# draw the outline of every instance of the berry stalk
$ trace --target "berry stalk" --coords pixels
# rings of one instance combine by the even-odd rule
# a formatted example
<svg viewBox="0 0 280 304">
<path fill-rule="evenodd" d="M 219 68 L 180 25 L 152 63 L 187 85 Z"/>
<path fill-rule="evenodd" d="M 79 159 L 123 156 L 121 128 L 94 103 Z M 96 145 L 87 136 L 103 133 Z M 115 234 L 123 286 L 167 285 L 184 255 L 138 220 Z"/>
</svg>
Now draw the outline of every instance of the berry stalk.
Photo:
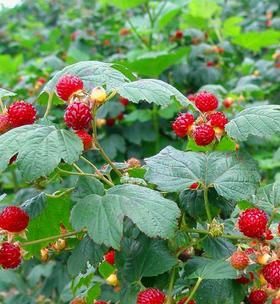
<svg viewBox="0 0 280 304">
<path fill-rule="evenodd" d="M 209 204 L 208 192 L 208 188 L 204 188 L 204 198 L 205 208 L 209 224 L 210 222 L 211 224 L 212 218 L 212 217 Z"/>
<path fill-rule="evenodd" d="M 188 304 L 193 298 L 201 283 L 203 279 L 200 277 L 197 279 L 197 281 L 190 294 L 188 297 L 187 302 L 186 300 L 185 304 Z"/>
</svg>

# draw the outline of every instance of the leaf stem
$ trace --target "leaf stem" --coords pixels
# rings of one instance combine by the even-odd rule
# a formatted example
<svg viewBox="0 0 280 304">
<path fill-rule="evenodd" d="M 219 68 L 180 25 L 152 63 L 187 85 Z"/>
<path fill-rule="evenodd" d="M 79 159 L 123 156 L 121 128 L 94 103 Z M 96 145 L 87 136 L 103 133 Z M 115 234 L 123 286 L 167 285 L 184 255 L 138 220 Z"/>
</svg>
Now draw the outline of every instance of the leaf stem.
<svg viewBox="0 0 280 304">
<path fill-rule="evenodd" d="M 149 45 L 150 49 L 152 49 L 153 41 L 153 37 L 154 25 L 154 21 L 155 21 L 152 15 L 149 7 L 149 3 L 146 3 L 145 6 L 147 12 L 149 17 L 150 25 L 150 30 Z"/>
<path fill-rule="evenodd" d="M 73 187 L 71 188 L 70 188 L 60 193 L 59 192 L 61 191 L 57 191 L 52 194 L 48 194 L 46 193 L 47 196 L 51 198 L 59 198 L 65 195 L 66 194 L 71 192 L 75 190 L 75 188 Z"/>
<path fill-rule="evenodd" d="M 203 279 L 200 277 L 197 279 L 197 281 L 190 294 L 188 297 L 187 302 L 186 300 L 185 304 L 188 304 L 193 298 L 201 283 Z"/>
<path fill-rule="evenodd" d="M 74 231 L 62 234 L 49 237 L 32 241 L 28 242 L 21 243 L 20 245 L 23 247 L 32 245 L 37 244 L 44 242 L 55 240 L 61 238 L 66 238 L 70 237 L 79 233 L 85 233 L 88 231 L 85 229 L 81 231 Z"/>
<path fill-rule="evenodd" d="M 168 290 L 167 296 L 167 300 L 166 304 L 172 304 L 173 302 L 173 291 L 175 279 L 176 273 L 176 267 L 173 267 L 171 271 Z"/>
<path fill-rule="evenodd" d="M 139 40 L 143 45 L 144 46 L 149 49 L 150 48 L 148 44 L 139 33 L 136 28 L 131 21 L 128 15 L 125 15 L 125 17 L 129 24 L 132 30 Z"/>
<path fill-rule="evenodd" d="M 44 116 L 45 119 L 49 114 L 52 106 L 53 95 L 54 97 L 54 92 L 50 93 L 48 99 L 47 106 Z"/>
<path fill-rule="evenodd" d="M 208 192 L 208 188 L 206 186 L 204 189 L 204 198 L 205 208 L 209 224 L 210 222 L 211 224 L 212 218 L 212 217 L 209 204 Z"/>
</svg>

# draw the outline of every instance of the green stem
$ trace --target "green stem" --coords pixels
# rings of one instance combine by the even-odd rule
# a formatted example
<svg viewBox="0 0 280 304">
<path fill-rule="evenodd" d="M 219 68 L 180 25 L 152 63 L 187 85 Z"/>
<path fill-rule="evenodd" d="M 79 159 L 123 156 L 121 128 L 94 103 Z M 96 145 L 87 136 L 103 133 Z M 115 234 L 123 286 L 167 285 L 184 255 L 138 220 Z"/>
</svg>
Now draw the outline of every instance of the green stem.
<svg viewBox="0 0 280 304">
<path fill-rule="evenodd" d="M 147 48 L 149 48 L 149 45 L 147 43 L 138 32 L 137 30 L 131 21 L 128 15 L 125 15 L 125 17 L 129 24 L 132 30 L 139 40 L 143 45 L 144 46 Z"/>
<path fill-rule="evenodd" d="M 168 290 L 167 296 L 167 300 L 166 304 L 172 304 L 173 302 L 173 291 L 175 279 L 176 273 L 176 269 L 174 266 L 173 269 L 171 271 Z"/>
<path fill-rule="evenodd" d="M 16 193 L 19 189 L 19 187 L 16 174 L 14 170 L 12 170 L 11 175 L 12 173 L 12 178 L 14 186 L 14 189 Z"/>
<path fill-rule="evenodd" d="M 153 37 L 154 25 L 154 21 L 155 21 L 153 17 L 149 8 L 149 4 L 147 3 L 146 2 L 145 7 L 149 17 L 150 25 L 150 31 L 149 44 L 150 49 L 152 48 L 153 42 Z"/>
<path fill-rule="evenodd" d="M 71 188 L 70 188 L 60 193 L 59 192 L 61 191 L 58 191 L 52 194 L 45 194 L 49 197 L 54 198 L 59 198 L 65 195 L 66 194 L 71 192 L 75 190 L 75 188 L 73 187 Z M 60 194 L 55 194 L 58 193 Z"/>
<path fill-rule="evenodd" d="M 58 235 L 45 238 L 32 241 L 28 242 L 25 242 L 20 244 L 22 247 L 37 244 L 44 242 L 52 241 L 61 238 L 67 238 L 82 232 L 85 233 L 86 231 L 87 230 L 83 230 L 81 231 L 74 231 L 63 234 Z"/>
<path fill-rule="evenodd" d="M 209 224 L 210 222 L 211 224 L 212 218 L 209 204 L 208 193 L 208 188 L 204 188 L 204 198 L 205 208 Z"/>
<path fill-rule="evenodd" d="M 94 143 L 99 152 L 103 158 L 111 167 L 116 174 L 120 177 L 122 177 L 122 174 L 114 164 L 103 149 L 98 141 L 97 135 L 96 120 L 94 118 L 92 127 L 93 127 Z M 93 116 L 95 117 L 96 113 L 96 111 L 94 108 L 93 112 Z"/>
<path fill-rule="evenodd" d="M 44 116 L 45 119 L 49 114 L 52 106 L 53 95 L 54 97 L 54 92 L 50 93 L 48 99 L 47 106 Z"/>
<path fill-rule="evenodd" d="M 187 301 L 184 303 L 186 304 L 190 302 L 193 298 L 201 283 L 203 279 L 199 277 L 197 280 L 197 281 L 190 294 L 188 297 Z"/>
<path fill-rule="evenodd" d="M 236 235 L 222 234 L 221 237 L 230 239 L 235 240 L 250 240 L 250 238 L 242 236 Z M 194 229 L 184 228 L 184 231 L 190 233 L 196 233 L 201 234 L 210 235 L 209 231 L 205 230 L 198 229 Z"/>
</svg>

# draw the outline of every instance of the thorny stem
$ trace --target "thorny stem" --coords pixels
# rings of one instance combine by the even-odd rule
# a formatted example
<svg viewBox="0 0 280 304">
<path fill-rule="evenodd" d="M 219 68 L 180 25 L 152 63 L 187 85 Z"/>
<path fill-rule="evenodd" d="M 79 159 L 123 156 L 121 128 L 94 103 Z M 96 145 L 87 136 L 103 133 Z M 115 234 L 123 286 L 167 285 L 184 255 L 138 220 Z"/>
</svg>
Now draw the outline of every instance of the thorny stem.
<svg viewBox="0 0 280 304">
<path fill-rule="evenodd" d="M 80 233 L 85 233 L 88 231 L 85 229 L 81 231 L 74 231 L 58 235 L 45 238 L 32 241 L 28 242 L 21 243 L 20 245 L 23 247 L 32 245 L 37 244 L 44 242 L 52 241 L 61 238 L 67 238 Z"/>
<path fill-rule="evenodd" d="M 188 297 L 187 302 L 186 300 L 185 304 L 188 304 L 193 298 L 201 283 L 203 279 L 200 277 L 197 279 L 197 281 L 190 294 Z"/>
<path fill-rule="evenodd" d="M 208 222 L 211 223 L 212 219 L 210 208 L 209 204 L 208 193 L 208 188 L 204 188 L 204 197 L 205 209 L 207 214 Z"/>
<path fill-rule="evenodd" d="M 45 119 L 49 114 L 52 106 L 53 95 L 54 97 L 54 92 L 50 93 L 48 99 L 47 106 L 44 116 Z"/>
</svg>

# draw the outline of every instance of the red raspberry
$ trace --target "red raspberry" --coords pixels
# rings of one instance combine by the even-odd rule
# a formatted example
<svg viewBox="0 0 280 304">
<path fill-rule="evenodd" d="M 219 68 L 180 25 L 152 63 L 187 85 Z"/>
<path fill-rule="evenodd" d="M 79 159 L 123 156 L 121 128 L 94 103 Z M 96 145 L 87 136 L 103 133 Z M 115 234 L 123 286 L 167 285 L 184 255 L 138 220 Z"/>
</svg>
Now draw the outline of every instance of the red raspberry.
<svg viewBox="0 0 280 304">
<path fill-rule="evenodd" d="M 46 79 L 43 77 L 39 77 L 37 81 L 41 84 L 42 84 L 42 85 L 46 83 Z"/>
<path fill-rule="evenodd" d="M 0 132 L 1 134 L 6 132 L 11 129 L 11 124 L 10 126 L 9 118 L 8 114 L 0 114 Z"/>
<path fill-rule="evenodd" d="M 275 260 L 264 266 L 262 272 L 266 281 L 270 284 L 271 284 L 274 289 L 276 289 L 280 288 L 280 260 Z"/>
<path fill-rule="evenodd" d="M 182 138 L 186 136 L 190 130 L 191 127 L 194 122 L 194 116 L 188 113 L 180 113 L 176 119 L 172 124 L 172 128 L 174 132 L 177 136 Z"/>
<path fill-rule="evenodd" d="M 181 40 L 184 36 L 184 32 L 180 30 L 177 30 L 175 33 L 175 37 L 177 40 Z"/>
<path fill-rule="evenodd" d="M 232 98 L 228 97 L 229 98 L 224 99 L 223 104 L 225 108 L 230 108 L 232 105 L 234 101 Z"/>
<path fill-rule="evenodd" d="M 195 100 L 196 96 L 193 94 L 191 94 L 187 96 L 188 100 L 192 101 L 190 102 L 195 102 Z"/>
<path fill-rule="evenodd" d="M 244 270 L 249 264 L 249 259 L 247 255 L 243 252 L 241 251 L 237 251 L 232 254 L 230 259 L 230 263 L 232 267 L 238 270 Z"/>
<path fill-rule="evenodd" d="M 196 126 L 196 127 L 193 133 L 193 137 L 197 145 L 201 146 L 205 146 L 211 143 L 215 138 L 215 132 L 214 130 L 211 126 L 204 124 Z"/>
<path fill-rule="evenodd" d="M 88 128 L 92 119 L 92 115 L 89 107 L 85 104 L 81 102 L 75 102 L 67 106 L 65 113 L 64 118 L 66 124 L 69 128 L 73 128 L 75 130 L 79 130 Z"/>
<path fill-rule="evenodd" d="M 269 229 L 267 229 L 264 234 L 265 240 L 272 240 L 274 238 L 271 230 Z"/>
<path fill-rule="evenodd" d="M 194 190 L 198 189 L 199 187 L 199 183 L 194 183 L 190 185 L 189 188 L 189 189 Z"/>
<path fill-rule="evenodd" d="M 120 103 L 124 106 L 127 106 L 129 104 L 129 100 L 125 98 L 120 96 L 119 99 Z"/>
<path fill-rule="evenodd" d="M 272 304 L 280 304 L 280 298 L 275 298 L 272 300 Z"/>
<path fill-rule="evenodd" d="M 246 210 L 239 215 L 238 224 L 239 229 L 245 236 L 253 238 L 261 238 L 266 230 L 267 223 L 268 221 L 266 213 L 264 211 L 257 208 L 251 208 Z"/>
<path fill-rule="evenodd" d="M 184 297 L 184 298 L 180 300 L 177 304 L 185 304 L 185 303 L 188 299 L 188 297 Z M 192 300 L 187 303 L 189 304 L 195 304 L 197 303 L 193 300 Z"/>
<path fill-rule="evenodd" d="M 105 261 L 112 265 L 114 265 L 115 261 L 115 252 L 114 250 L 110 250 L 104 257 Z"/>
<path fill-rule="evenodd" d="M 255 250 L 252 248 L 250 247 L 246 249 L 245 250 L 244 252 L 248 255 L 250 255 L 255 254 Z"/>
<path fill-rule="evenodd" d="M 107 304 L 107 302 L 103 301 L 98 301 L 94 302 L 94 304 Z"/>
<path fill-rule="evenodd" d="M 278 233 L 280 236 L 280 223 L 279 221 L 278 228 Z"/>
<path fill-rule="evenodd" d="M 165 300 L 165 296 L 164 293 L 157 289 L 153 288 L 149 288 L 139 293 L 137 299 L 137 304 L 163 304 Z"/>
<path fill-rule="evenodd" d="M 121 121 L 124 119 L 124 115 L 125 114 L 122 113 L 118 114 L 117 118 L 120 122 Z"/>
<path fill-rule="evenodd" d="M 0 228 L 9 232 L 16 233 L 23 231 L 28 225 L 29 221 L 29 217 L 27 213 L 25 211 L 18 207 L 14 206 L 7 206 L 0 214 Z"/>
<path fill-rule="evenodd" d="M 26 102 L 22 101 L 17 101 L 11 105 L 8 109 L 8 111 L 9 121 L 12 127 L 19 127 L 25 125 L 32 124 L 35 122 L 36 116 L 37 113 L 35 108 L 30 104 Z"/>
<path fill-rule="evenodd" d="M 106 119 L 106 125 L 110 127 L 113 127 L 115 123 L 115 119 L 113 118 L 110 118 Z"/>
<path fill-rule="evenodd" d="M 207 61 L 206 65 L 207 67 L 211 67 L 215 66 L 215 63 L 212 61 Z"/>
<path fill-rule="evenodd" d="M 68 101 L 71 96 L 78 91 L 82 90 L 84 86 L 83 83 L 83 82 L 79 77 L 72 75 L 63 75 L 58 81 L 56 85 L 56 90 L 57 94 L 62 100 L 67 101 Z"/>
<path fill-rule="evenodd" d="M 244 275 L 243 275 L 235 280 L 237 281 L 237 282 L 241 284 L 248 284 L 254 280 L 254 274 L 251 272 L 249 272 L 249 278 Z"/>
<path fill-rule="evenodd" d="M 207 119 L 210 123 L 212 127 L 217 127 L 223 129 L 224 129 L 226 124 L 228 123 L 228 119 L 225 117 L 224 113 L 220 112 L 218 112 L 211 114 L 207 115 Z"/>
<path fill-rule="evenodd" d="M 5 242 L 0 245 L 0 266 L 1 264 L 4 269 L 11 269 L 16 268 L 20 265 L 21 261 L 21 255 L 20 248 L 18 245 L 6 242 Z"/>
<path fill-rule="evenodd" d="M 83 143 L 84 149 L 86 151 L 92 148 L 92 141 L 93 139 L 91 135 L 89 134 L 84 130 L 78 130 L 74 132 L 76 133 L 76 135 L 81 139 Z"/>
<path fill-rule="evenodd" d="M 255 290 L 251 292 L 248 298 L 249 303 L 252 304 L 264 304 L 266 301 L 268 297 L 267 293 L 265 291 L 261 290 Z"/>
<path fill-rule="evenodd" d="M 207 112 L 212 111 L 217 109 L 218 105 L 218 100 L 214 94 L 207 92 L 203 91 L 205 92 L 200 92 L 196 94 L 195 100 L 195 104 L 198 109 L 203 112 Z"/>
</svg>

